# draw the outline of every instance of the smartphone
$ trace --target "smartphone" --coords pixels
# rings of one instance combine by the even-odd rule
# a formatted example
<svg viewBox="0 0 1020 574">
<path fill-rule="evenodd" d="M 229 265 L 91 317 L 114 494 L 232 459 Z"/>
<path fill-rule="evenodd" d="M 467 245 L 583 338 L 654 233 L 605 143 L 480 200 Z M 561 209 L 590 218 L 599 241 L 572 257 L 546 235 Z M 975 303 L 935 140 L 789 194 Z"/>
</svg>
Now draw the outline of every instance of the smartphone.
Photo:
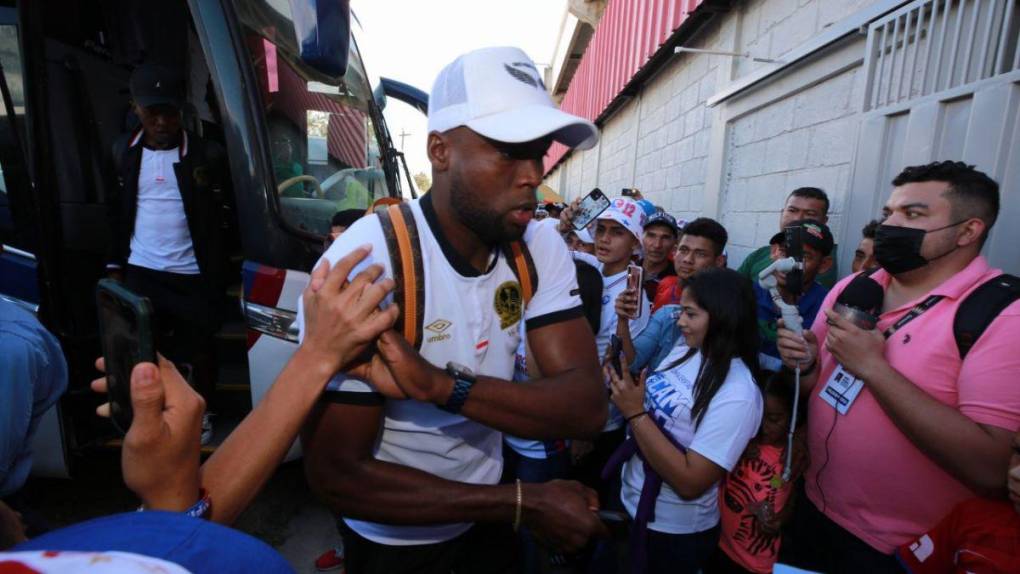
<svg viewBox="0 0 1020 574">
<path fill-rule="evenodd" d="M 622 340 L 615 334 L 611 334 L 610 351 L 610 362 L 618 377 L 622 377 L 622 366 L 620 356 L 622 352 Z"/>
<path fill-rule="evenodd" d="M 599 188 L 594 188 L 591 192 L 582 199 L 572 217 L 571 222 L 572 227 L 576 230 L 580 230 L 586 227 L 605 210 L 610 206 L 610 201 L 608 197 L 604 195 Z"/>
<path fill-rule="evenodd" d="M 640 194 L 638 190 L 634 188 L 623 188 L 621 191 L 621 195 L 629 197 L 638 197 Z"/>
<path fill-rule="evenodd" d="M 100 339 L 105 362 L 111 417 L 114 427 L 123 434 L 127 432 L 133 417 L 130 392 L 130 378 L 134 366 L 141 362 L 157 362 L 153 336 L 153 312 L 151 302 L 145 297 L 138 295 L 117 282 L 109 279 L 101 279 L 98 284 L 96 294 L 98 311 Z"/>
<path fill-rule="evenodd" d="M 643 289 L 643 267 L 639 265 L 629 264 L 627 270 L 627 288 L 631 293 L 635 293 L 638 297 L 638 303 L 636 315 L 631 318 L 637 318 L 641 316 L 641 289 Z"/>
<path fill-rule="evenodd" d="M 631 520 L 628 514 L 622 511 L 601 509 L 596 512 L 600 520 L 608 522 L 627 522 Z"/>
<path fill-rule="evenodd" d="M 805 231 L 802 226 L 793 226 L 784 228 L 784 247 L 786 256 L 794 259 L 803 265 L 804 253 L 804 235 Z M 789 293 L 794 296 L 798 296 L 804 291 L 803 272 L 802 268 L 787 271 L 786 278 L 786 288 Z"/>
</svg>

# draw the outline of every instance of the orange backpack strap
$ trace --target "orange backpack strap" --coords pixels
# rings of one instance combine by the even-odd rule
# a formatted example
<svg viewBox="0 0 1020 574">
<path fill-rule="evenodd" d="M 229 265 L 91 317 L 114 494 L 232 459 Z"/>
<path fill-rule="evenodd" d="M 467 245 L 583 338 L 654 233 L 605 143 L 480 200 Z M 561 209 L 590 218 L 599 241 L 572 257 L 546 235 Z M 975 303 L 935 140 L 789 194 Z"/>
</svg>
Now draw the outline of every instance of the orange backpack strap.
<svg viewBox="0 0 1020 574">
<path fill-rule="evenodd" d="M 387 207 L 393 205 L 398 205 L 405 202 L 401 198 L 391 197 L 383 197 L 374 201 L 365 212 L 366 216 L 376 212 L 377 210 L 382 211 L 381 207 Z"/>
<path fill-rule="evenodd" d="M 521 285 L 523 302 L 525 309 L 538 289 L 538 275 L 528 248 L 524 242 L 519 240 L 509 243 L 504 249 L 508 262 Z"/>
<path fill-rule="evenodd" d="M 420 242 L 415 220 L 409 204 L 401 203 L 389 206 L 385 211 L 380 211 L 379 216 L 390 257 L 393 278 L 396 284 L 394 292 L 394 300 L 400 311 L 395 327 L 415 349 L 420 348 L 422 341 L 422 325 L 424 318 L 424 272 L 420 248 Z"/>
</svg>

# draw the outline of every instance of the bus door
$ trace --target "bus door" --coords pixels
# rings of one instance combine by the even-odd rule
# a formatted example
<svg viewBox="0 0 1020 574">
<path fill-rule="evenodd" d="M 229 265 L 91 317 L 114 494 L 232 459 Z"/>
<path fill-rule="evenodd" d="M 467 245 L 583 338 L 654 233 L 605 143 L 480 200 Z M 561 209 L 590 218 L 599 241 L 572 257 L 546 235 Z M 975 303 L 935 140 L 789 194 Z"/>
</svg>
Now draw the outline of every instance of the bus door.
<svg viewBox="0 0 1020 574">
<path fill-rule="evenodd" d="M 0 221 L 0 298 L 7 304 L 16 305 L 37 316 L 40 308 L 39 267 L 36 255 L 38 248 L 38 226 L 33 224 L 37 211 L 31 174 L 29 154 L 30 148 L 26 130 L 25 78 L 20 29 L 15 7 L 0 7 Z M 33 475 L 52 477 L 69 477 L 66 448 L 62 439 L 61 405 L 58 401 L 39 421 L 33 440 Z"/>
<path fill-rule="evenodd" d="M 345 2 L 332 3 L 338 14 L 317 13 L 311 0 L 259 1 L 217 4 L 192 1 L 191 6 L 223 106 L 227 148 L 231 162 L 244 258 L 242 273 L 242 306 L 247 325 L 247 343 L 252 403 L 257 404 L 297 347 L 296 315 L 299 295 L 307 283 L 311 267 L 326 248 L 332 215 L 347 209 L 366 210 L 377 198 L 401 196 L 394 153 L 350 26 L 350 16 Z M 304 34 L 310 22 L 294 22 L 294 6 L 302 17 L 319 17 L 320 32 L 312 38 Z M 347 60 L 343 68 L 314 58 L 314 54 L 333 54 L 346 49 Z M 329 44 L 333 37 L 334 47 L 315 45 L 315 37 Z"/>
</svg>

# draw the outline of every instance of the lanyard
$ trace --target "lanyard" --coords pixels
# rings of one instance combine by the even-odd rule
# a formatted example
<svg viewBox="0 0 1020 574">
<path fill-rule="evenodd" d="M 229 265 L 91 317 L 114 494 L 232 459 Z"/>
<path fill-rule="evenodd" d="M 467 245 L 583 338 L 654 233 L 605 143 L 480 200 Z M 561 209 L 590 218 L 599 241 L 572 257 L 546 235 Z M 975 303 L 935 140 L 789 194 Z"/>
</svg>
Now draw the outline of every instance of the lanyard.
<svg viewBox="0 0 1020 574">
<path fill-rule="evenodd" d="M 931 295 L 923 302 L 915 306 L 905 315 L 894 324 L 883 332 L 884 337 L 888 339 L 899 330 L 931 308 L 945 297 L 938 295 Z"/>
</svg>

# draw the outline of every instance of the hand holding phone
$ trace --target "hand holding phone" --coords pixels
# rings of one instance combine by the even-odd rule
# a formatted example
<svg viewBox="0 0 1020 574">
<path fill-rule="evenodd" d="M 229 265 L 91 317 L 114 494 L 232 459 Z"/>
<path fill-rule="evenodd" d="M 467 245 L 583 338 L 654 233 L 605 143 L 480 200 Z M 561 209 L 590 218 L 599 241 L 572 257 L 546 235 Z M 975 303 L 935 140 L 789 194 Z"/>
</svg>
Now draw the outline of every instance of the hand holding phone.
<svg viewBox="0 0 1020 574">
<path fill-rule="evenodd" d="M 156 354 L 153 341 L 152 322 L 153 313 L 151 304 L 147 298 L 138 295 L 112 279 L 101 279 L 98 284 L 96 293 L 99 318 L 99 330 L 105 364 L 111 419 L 118 430 L 125 434 L 131 425 L 133 414 L 131 403 L 130 384 L 132 370 L 140 362 L 156 362 Z"/>
<path fill-rule="evenodd" d="M 635 313 L 631 318 L 635 319 L 641 316 L 641 289 L 643 289 L 643 266 L 632 264 L 627 267 L 627 291 L 635 295 L 638 302 Z"/>
<path fill-rule="evenodd" d="M 572 215 L 571 220 L 571 224 L 574 230 L 579 230 L 586 227 L 610 206 L 610 201 L 599 188 L 594 188 L 590 193 L 583 198 Z"/>
</svg>

